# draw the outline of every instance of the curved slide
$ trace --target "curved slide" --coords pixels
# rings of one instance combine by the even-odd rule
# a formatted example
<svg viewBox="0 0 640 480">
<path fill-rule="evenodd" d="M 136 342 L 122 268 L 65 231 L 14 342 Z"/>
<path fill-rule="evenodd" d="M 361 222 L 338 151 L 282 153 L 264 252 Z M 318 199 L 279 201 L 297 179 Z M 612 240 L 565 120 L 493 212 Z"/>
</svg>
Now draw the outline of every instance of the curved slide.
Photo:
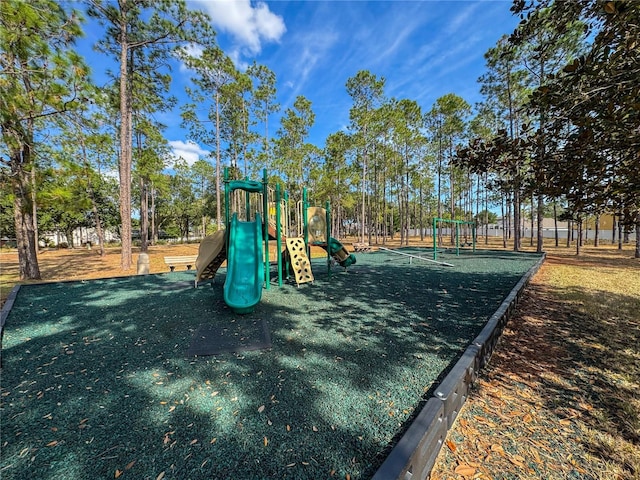
<svg viewBox="0 0 640 480">
<path fill-rule="evenodd" d="M 260 216 L 257 212 L 255 220 L 251 222 L 239 221 L 236 214 L 233 215 L 229 228 L 227 260 L 227 275 L 224 287 L 224 301 L 234 312 L 240 314 L 251 313 L 256 304 L 261 300 L 262 286 L 264 280 L 263 245 L 261 236 L 262 226 Z"/>
<path fill-rule="evenodd" d="M 330 236 L 327 246 L 329 254 L 337 261 L 340 266 L 346 268 L 356 263 L 356 258 L 354 254 L 349 254 L 345 247 L 336 239 Z"/>
<path fill-rule="evenodd" d="M 217 271 L 226 258 L 226 252 L 224 230 L 220 230 L 204 238 L 200 244 L 196 261 L 196 274 L 195 285 L 197 288 L 198 282 L 214 278 Z"/>
</svg>

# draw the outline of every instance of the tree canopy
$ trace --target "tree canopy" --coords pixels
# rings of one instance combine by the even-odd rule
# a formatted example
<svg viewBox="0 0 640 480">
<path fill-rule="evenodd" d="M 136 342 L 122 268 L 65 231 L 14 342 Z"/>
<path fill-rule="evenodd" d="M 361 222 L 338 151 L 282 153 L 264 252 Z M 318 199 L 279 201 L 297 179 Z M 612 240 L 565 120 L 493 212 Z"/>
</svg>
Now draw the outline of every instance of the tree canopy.
<svg viewBox="0 0 640 480">
<path fill-rule="evenodd" d="M 94 0 L 69 5 L 49 0 L 6 0 L 0 4 L 0 124 L 1 130 L 0 159 L 0 212 L 3 235 L 17 237 L 21 278 L 39 278 L 36 249 L 41 232 L 83 225 L 102 230 L 116 225 L 122 244 L 122 269 L 132 266 L 132 221 L 139 222 L 142 250 L 164 232 L 184 237 L 222 227 L 221 167 L 230 166 L 235 177 L 254 175 L 266 167 L 272 180 L 289 190 L 292 204 L 299 199 L 301 187 L 308 186 L 319 202 L 331 199 L 336 231 L 382 242 L 398 233 L 406 244 L 411 232 L 423 235 L 432 217 L 503 223 L 505 244 L 509 236 L 518 251 L 526 218 L 538 220 L 538 249 L 542 250 L 541 220 L 549 205 L 560 206 L 564 216 L 579 226 L 588 218 L 611 213 L 625 231 L 640 225 L 640 4 L 631 0 L 601 1 L 514 0 L 511 11 L 522 18 L 518 28 L 485 52 L 486 72 L 478 79 L 482 102 L 474 106 L 453 91 L 424 106 L 414 99 L 389 96 L 384 78 L 363 69 L 345 81 L 345 91 L 351 100 L 348 126 L 327 136 L 324 146 L 308 142 L 316 119 L 311 99 L 301 94 L 280 109 L 276 74 L 264 64 L 239 65 L 219 46 L 209 18 L 202 12 L 189 10 L 185 1 L 133 0 L 122 2 Z M 95 48 L 118 65 L 108 85 L 96 89 L 84 59 L 77 53 L 74 42 L 83 32 L 83 8 L 103 29 Z M 190 141 L 203 152 L 196 163 L 173 159 L 161 119 L 177 107 Z M 178 61 L 189 79 L 189 101 L 180 105 L 169 91 Z M 636 256 L 640 256 L 640 235 L 636 236 Z"/>
</svg>

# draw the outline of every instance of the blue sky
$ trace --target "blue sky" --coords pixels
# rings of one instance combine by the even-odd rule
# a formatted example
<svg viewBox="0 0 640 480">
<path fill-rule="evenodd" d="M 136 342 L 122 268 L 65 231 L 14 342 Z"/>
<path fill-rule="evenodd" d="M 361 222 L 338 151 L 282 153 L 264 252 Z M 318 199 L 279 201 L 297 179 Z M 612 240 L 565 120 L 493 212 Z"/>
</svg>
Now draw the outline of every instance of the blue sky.
<svg viewBox="0 0 640 480">
<path fill-rule="evenodd" d="M 346 93 L 345 82 L 360 70 L 366 70 L 386 80 L 385 92 L 388 97 L 415 99 L 426 112 L 430 109 L 437 98 L 447 93 L 456 93 L 472 105 L 481 99 L 477 79 L 484 71 L 484 54 L 501 36 L 512 32 L 519 20 L 510 13 L 511 0 L 442 1 L 278 1 L 258 2 L 247 0 L 191 0 L 191 6 L 206 10 L 212 17 L 219 44 L 241 70 L 255 60 L 274 71 L 277 79 L 278 100 L 284 112 L 300 94 L 311 100 L 317 121 L 311 131 L 309 141 L 322 148 L 328 134 L 347 128 L 351 98 Z M 164 115 L 160 120 L 169 126 L 165 133 L 176 153 L 191 162 L 207 154 L 206 147 L 189 144 L 187 131 L 180 128 L 179 110 Z M 88 24 L 86 37 L 80 46 L 98 81 L 104 81 L 104 70 L 110 64 L 91 52 L 91 45 L 103 35 L 94 24 Z M 184 86 L 188 83 L 189 72 L 178 67 L 173 70 L 172 93 L 185 102 Z M 270 134 L 274 135 L 278 127 L 277 116 L 270 120 Z"/>
</svg>

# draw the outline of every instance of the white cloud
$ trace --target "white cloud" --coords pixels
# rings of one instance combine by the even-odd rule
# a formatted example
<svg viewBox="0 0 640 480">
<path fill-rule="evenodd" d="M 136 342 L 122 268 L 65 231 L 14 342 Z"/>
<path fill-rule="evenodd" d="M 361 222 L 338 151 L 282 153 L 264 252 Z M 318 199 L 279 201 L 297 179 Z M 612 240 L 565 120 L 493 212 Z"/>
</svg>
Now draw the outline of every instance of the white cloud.
<svg viewBox="0 0 640 480">
<path fill-rule="evenodd" d="M 181 55 L 178 56 L 179 58 L 183 55 L 194 57 L 198 58 L 202 56 L 204 50 L 202 46 L 194 44 L 189 44 L 181 48 Z M 180 58 L 180 67 L 179 67 L 181 72 L 186 72 L 190 70 Z"/>
<path fill-rule="evenodd" d="M 260 1 L 252 5 L 250 0 L 208 0 L 198 2 L 207 13 L 211 16 L 213 25 L 221 31 L 228 33 L 233 36 L 239 48 L 251 55 L 255 55 L 261 51 L 263 42 L 278 42 L 287 30 L 283 19 L 269 10 L 269 6 L 265 2 Z"/>
<path fill-rule="evenodd" d="M 202 56 L 204 50 L 202 46 L 196 44 L 190 43 L 184 47 L 184 51 L 186 55 L 192 56 L 198 58 Z"/>
<path fill-rule="evenodd" d="M 228 52 L 227 53 L 238 70 L 245 72 L 250 64 L 242 59 L 242 53 L 240 49 L 236 48 Z"/>
<path fill-rule="evenodd" d="M 483 6 L 479 3 L 474 3 L 468 7 L 458 12 L 457 15 L 452 18 L 446 27 L 447 34 L 453 35 L 458 34 L 460 30 L 464 30 L 468 31 L 471 22 L 472 24 L 475 17 L 476 19 L 476 11 Z"/>
<path fill-rule="evenodd" d="M 201 158 L 208 156 L 212 152 L 202 149 L 199 145 L 194 142 L 190 141 L 185 142 L 181 140 L 174 141 L 169 141 L 169 144 L 172 149 L 175 161 L 181 158 L 189 165 L 192 165 Z"/>
<path fill-rule="evenodd" d="M 328 29 L 321 31 L 310 31 L 297 34 L 292 40 L 292 53 L 286 64 L 290 66 L 286 72 L 286 79 L 283 79 L 283 85 L 288 88 L 287 96 L 281 103 L 286 107 L 292 104 L 297 96 L 304 92 L 310 78 L 317 74 L 320 68 L 335 68 L 335 65 L 328 66 L 325 62 L 330 58 L 330 52 L 339 40 L 338 34 Z M 309 95 L 308 91 L 305 95 Z"/>
</svg>

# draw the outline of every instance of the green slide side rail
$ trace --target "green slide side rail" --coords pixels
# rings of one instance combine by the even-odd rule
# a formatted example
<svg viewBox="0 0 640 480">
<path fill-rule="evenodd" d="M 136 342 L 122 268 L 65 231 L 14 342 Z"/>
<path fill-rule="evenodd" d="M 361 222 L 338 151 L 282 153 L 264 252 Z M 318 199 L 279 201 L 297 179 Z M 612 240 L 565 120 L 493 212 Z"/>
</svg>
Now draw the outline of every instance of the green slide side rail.
<svg viewBox="0 0 640 480">
<path fill-rule="evenodd" d="M 260 215 L 256 214 L 255 221 L 247 222 L 238 220 L 237 214 L 234 213 L 230 223 L 228 243 L 227 262 L 227 275 L 224 286 L 224 301 L 235 313 L 242 314 L 251 313 L 260 300 L 262 292 L 262 285 L 264 280 L 263 245 L 261 236 L 262 226 Z"/>
</svg>

